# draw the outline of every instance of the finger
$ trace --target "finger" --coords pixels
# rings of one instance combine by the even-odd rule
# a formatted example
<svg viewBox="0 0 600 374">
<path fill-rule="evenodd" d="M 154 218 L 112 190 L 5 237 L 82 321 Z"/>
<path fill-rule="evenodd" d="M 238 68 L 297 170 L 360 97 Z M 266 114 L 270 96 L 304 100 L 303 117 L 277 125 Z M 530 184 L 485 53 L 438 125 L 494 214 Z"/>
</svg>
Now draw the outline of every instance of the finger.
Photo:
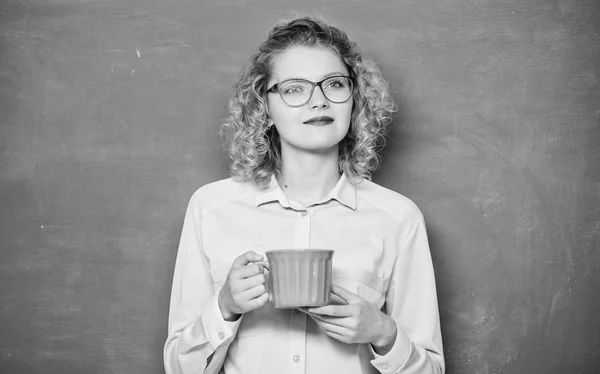
<svg viewBox="0 0 600 374">
<path fill-rule="evenodd" d="M 240 279 L 235 279 L 231 283 L 230 287 L 232 291 L 238 293 L 243 292 L 256 286 L 261 285 L 265 283 L 265 278 L 264 274 L 258 274 L 251 277 Z"/>
<path fill-rule="evenodd" d="M 269 293 L 265 293 L 247 302 L 247 311 L 249 311 L 262 307 L 269 299 Z"/>
<path fill-rule="evenodd" d="M 259 261 L 263 260 L 264 257 L 253 251 L 247 251 L 247 252 L 236 258 L 233 262 L 232 267 L 240 267 L 248 264 L 252 262 Z"/>
<path fill-rule="evenodd" d="M 345 328 L 346 327 L 336 325 L 321 321 L 315 321 L 323 331 L 329 332 L 344 336 L 347 336 L 348 334 L 349 329 Z"/>
<path fill-rule="evenodd" d="M 249 301 L 263 295 L 264 294 L 266 294 L 266 288 L 265 286 L 261 284 L 249 289 L 248 289 L 240 294 L 240 299 Z"/>
<path fill-rule="evenodd" d="M 331 288 L 331 292 L 349 304 L 357 303 L 363 301 L 363 299 L 359 296 L 341 287 L 336 285 L 332 285 Z"/>
<path fill-rule="evenodd" d="M 264 269 L 260 264 L 252 263 L 241 267 L 232 268 L 231 273 L 231 277 L 235 279 L 242 279 L 251 277 L 260 274 L 264 273 Z"/>
<path fill-rule="evenodd" d="M 265 270 L 270 271 L 269 266 L 269 265 L 268 261 L 257 261 L 254 263 L 258 264 L 264 268 Z"/>
<path fill-rule="evenodd" d="M 348 330 L 341 328 L 338 326 L 331 325 L 320 321 L 315 319 L 315 321 L 320 330 L 324 332 L 327 335 L 337 340 L 341 341 L 345 343 L 349 343 L 350 339 L 347 334 Z"/>
<path fill-rule="evenodd" d="M 313 314 L 324 315 L 336 317 L 346 317 L 354 315 L 354 308 L 348 305 L 327 305 L 327 306 L 311 308 L 306 308 L 306 312 Z"/>
<path fill-rule="evenodd" d="M 333 317 L 313 314 L 307 313 L 315 322 L 322 322 L 322 323 L 341 327 L 345 328 L 349 328 L 354 325 L 351 317 Z"/>
</svg>

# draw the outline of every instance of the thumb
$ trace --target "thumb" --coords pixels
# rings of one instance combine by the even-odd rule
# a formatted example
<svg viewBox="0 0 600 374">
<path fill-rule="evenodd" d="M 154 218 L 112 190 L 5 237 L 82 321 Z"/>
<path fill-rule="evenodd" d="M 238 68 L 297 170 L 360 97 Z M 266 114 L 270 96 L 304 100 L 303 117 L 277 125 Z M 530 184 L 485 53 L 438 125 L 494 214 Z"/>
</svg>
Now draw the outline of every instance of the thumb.
<svg viewBox="0 0 600 374">
<path fill-rule="evenodd" d="M 339 297 L 347 303 L 351 304 L 357 303 L 364 300 L 357 295 L 339 286 L 333 285 L 331 287 L 331 292 L 335 295 Z"/>
<path fill-rule="evenodd" d="M 233 261 L 233 267 L 241 267 L 253 262 L 260 261 L 264 258 L 263 256 L 251 250 L 250 250 L 238 257 Z"/>
</svg>

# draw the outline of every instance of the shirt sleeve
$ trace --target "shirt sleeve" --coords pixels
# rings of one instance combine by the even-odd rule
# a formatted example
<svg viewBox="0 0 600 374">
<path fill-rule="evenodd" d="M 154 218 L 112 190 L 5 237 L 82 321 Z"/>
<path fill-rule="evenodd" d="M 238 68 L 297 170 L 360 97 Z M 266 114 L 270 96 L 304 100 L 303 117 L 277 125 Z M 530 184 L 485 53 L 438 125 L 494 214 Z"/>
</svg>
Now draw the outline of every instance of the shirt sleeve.
<svg viewBox="0 0 600 374">
<path fill-rule="evenodd" d="M 371 363 L 381 374 L 405 374 L 414 373 L 441 374 L 445 371 L 440 324 L 434 273 L 425 225 L 422 215 L 418 211 L 418 218 L 407 236 L 403 239 L 386 294 L 385 312 L 393 318 L 397 327 L 397 333 L 395 341 L 390 351 L 383 356 L 379 355 L 369 346 L 374 357 Z"/>
<path fill-rule="evenodd" d="M 229 346 L 235 337 L 242 318 L 235 322 L 228 322 L 224 320 L 218 305 L 218 293 L 214 293 L 214 287 L 208 262 L 202 248 L 201 231 L 201 215 L 192 198 L 186 212 L 175 264 L 171 294 L 168 325 L 168 335 L 164 348 L 164 361 L 166 373 L 171 374 L 204 373 L 209 374 L 218 373 L 222 366 Z"/>
</svg>

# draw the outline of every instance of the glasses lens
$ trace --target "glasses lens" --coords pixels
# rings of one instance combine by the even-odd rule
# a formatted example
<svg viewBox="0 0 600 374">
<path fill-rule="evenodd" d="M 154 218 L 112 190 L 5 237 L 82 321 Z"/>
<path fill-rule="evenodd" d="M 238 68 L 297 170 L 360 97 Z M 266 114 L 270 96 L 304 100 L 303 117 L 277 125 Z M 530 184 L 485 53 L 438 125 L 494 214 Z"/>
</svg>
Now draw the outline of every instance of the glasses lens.
<svg viewBox="0 0 600 374">
<path fill-rule="evenodd" d="M 352 82 L 350 78 L 344 77 L 331 77 L 323 82 L 322 85 L 324 93 L 328 100 L 335 103 L 339 103 L 344 102 L 349 99 L 352 93 Z"/>
<path fill-rule="evenodd" d="M 280 84 L 278 90 L 285 103 L 291 106 L 301 106 L 305 104 L 310 100 L 311 94 L 313 91 L 313 85 L 311 82 L 304 80 L 289 80 Z M 346 101 L 352 96 L 352 80 L 347 77 L 331 77 L 322 82 L 323 93 L 328 100 L 334 103 L 341 103 Z"/>
<path fill-rule="evenodd" d="M 279 86 L 279 91 L 284 101 L 289 105 L 293 106 L 297 106 L 305 104 L 310 98 L 311 91 L 313 86 L 309 82 L 301 80 L 291 80 L 285 82 Z"/>
</svg>

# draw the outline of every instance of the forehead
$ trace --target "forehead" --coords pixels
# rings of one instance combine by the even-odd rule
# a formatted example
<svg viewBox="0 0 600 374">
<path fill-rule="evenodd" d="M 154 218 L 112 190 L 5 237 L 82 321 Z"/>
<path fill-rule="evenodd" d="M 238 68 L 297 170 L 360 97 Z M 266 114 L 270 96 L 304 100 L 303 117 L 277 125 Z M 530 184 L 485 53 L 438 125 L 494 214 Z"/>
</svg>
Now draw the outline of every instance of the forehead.
<svg viewBox="0 0 600 374">
<path fill-rule="evenodd" d="M 271 81 L 280 81 L 292 78 L 302 78 L 316 81 L 320 80 L 326 75 L 337 72 L 347 75 L 349 71 L 339 56 L 331 50 L 321 47 L 294 46 L 275 56 L 271 66 Z"/>
</svg>

